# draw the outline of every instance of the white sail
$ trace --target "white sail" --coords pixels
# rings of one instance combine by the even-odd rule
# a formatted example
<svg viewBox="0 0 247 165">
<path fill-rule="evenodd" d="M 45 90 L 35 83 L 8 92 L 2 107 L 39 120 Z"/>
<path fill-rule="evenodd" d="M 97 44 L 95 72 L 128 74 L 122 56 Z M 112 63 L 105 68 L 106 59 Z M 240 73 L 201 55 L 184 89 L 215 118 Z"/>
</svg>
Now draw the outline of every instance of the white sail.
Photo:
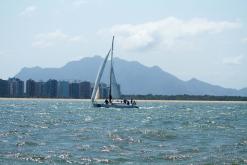
<svg viewBox="0 0 247 165">
<path fill-rule="evenodd" d="M 94 102 L 97 90 L 98 90 L 99 85 L 101 78 L 102 77 L 105 66 L 106 63 L 108 58 L 111 51 L 111 49 L 110 49 L 103 62 L 102 63 L 102 64 L 98 72 L 96 80 L 94 86 L 91 98 L 91 101 Z"/>
<path fill-rule="evenodd" d="M 100 87 L 98 87 L 97 90 L 96 94 L 95 99 L 100 99 L 100 90 L 99 92 Z"/>
<path fill-rule="evenodd" d="M 111 89 L 112 98 L 116 99 L 120 99 L 121 98 L 120 87 L 117 83 L 116 78 L 115 76 L 113 66 L 112 68 L 112 72 L 111 70 L 112 77 L 111 82 L 112 80 L 111 85 L 112 91 Z"/>
</svg>

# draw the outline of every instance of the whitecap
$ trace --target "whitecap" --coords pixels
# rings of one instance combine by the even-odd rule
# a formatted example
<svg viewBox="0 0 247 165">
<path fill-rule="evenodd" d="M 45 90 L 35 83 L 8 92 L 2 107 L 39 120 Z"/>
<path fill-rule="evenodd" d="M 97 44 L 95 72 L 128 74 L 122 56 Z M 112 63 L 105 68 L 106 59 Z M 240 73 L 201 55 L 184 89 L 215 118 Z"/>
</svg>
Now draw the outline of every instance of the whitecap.
<svg viewBox="0 0 247 165">
<path fill-rule="evenodd" d="M 86 122 L 92 121 L 94 119 L 92 117 L 88 116 L 86 116 L 85 119 Z"/>
<path fill-rule="evenodd" d="M 110 163 L 110 160 L 108 159 L 102 159 L 98 158 L 94 158 L 92 159 L 98 163 L 108 163 L 106 164 Z"/>
</svg>

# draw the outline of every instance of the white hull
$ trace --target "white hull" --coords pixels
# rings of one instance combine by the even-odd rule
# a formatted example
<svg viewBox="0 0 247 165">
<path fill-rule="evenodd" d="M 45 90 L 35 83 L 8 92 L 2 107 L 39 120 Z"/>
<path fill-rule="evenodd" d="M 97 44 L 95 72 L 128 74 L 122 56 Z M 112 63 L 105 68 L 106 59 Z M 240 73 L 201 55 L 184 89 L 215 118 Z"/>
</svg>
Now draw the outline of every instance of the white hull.
<svg viewBox="0 0 247 165">
<path fill-rule="evenodd" d="M 121 103 L 117 103 L 107 104 L 93 103 L 93 106 L 96 107 L 112 108 L 139 108 L 139 107 L 135 105 L 130 105 L 132 104 L 129 105 Z"/>
</svg>

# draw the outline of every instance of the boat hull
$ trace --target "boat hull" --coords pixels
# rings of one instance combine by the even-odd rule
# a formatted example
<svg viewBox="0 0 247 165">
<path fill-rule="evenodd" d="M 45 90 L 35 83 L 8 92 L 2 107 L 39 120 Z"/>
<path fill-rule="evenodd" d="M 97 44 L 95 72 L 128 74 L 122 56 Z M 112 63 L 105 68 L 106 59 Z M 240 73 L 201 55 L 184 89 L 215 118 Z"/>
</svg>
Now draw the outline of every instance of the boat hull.
<svg viewBox="0 0 247 165">
<path fill-rule="evenodd" d="M 131 105 L 123 104 L 119 103 L 107 104 L 93 103 L 93 106 L 96 107 L 112 108 L 139 108 L 139 107 L 135 105 Z"/>
</svg>

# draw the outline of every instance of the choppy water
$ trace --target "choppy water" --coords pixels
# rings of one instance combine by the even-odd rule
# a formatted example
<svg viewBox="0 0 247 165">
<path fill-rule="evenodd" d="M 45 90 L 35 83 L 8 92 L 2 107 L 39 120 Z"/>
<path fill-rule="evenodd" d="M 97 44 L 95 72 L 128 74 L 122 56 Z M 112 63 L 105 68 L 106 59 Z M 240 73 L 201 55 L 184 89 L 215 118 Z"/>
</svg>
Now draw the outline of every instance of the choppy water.
<svg viewBox="0 0 247 165">
<path fill-rule="evenodd" d="M 247 103 L 191 102 L 147 102 L 139 103 L 141 109 L 112 109 L 92 108 L 89 101 L 57 100 L 0 100 L 0 164 L 21 164 L 25 165 L 42 163 L 47 164 L 247 164 Z"/>
</svg>

